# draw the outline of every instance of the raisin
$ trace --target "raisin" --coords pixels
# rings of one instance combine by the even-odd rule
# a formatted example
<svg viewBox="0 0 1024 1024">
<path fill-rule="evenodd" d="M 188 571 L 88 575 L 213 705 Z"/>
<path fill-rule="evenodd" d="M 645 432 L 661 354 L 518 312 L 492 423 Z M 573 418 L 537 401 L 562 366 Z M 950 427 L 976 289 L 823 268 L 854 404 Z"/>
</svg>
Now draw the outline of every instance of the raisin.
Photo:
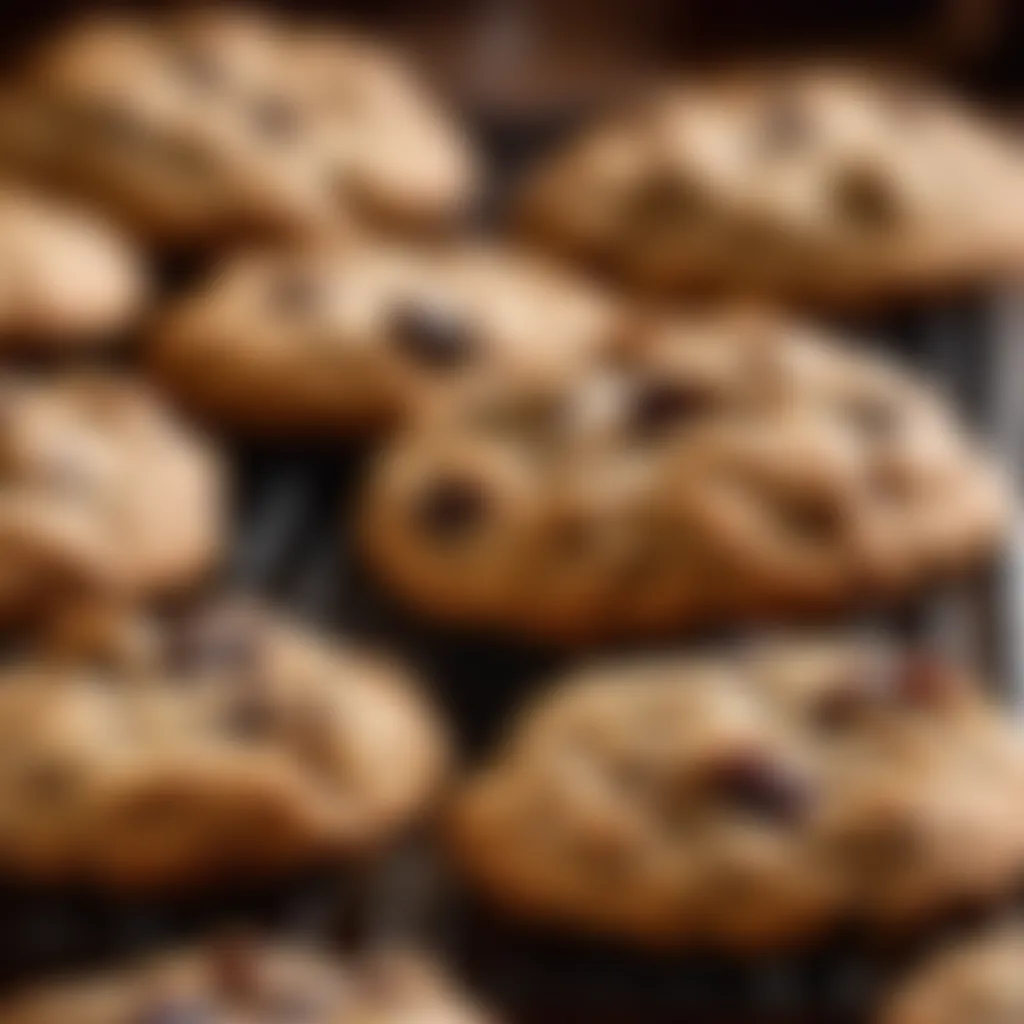
<svg viewBox="0 0 1024 1024">
<path fill-rule="evenodd" d="M 432 537 L 446 541 L 461 539 L 481 522 L 487 511 L 487 495 L 476 481 L 455 477 L 437 480 L 421 497 L 416 506 L 415 517 L 419 526 Z"/>
<path fill-rule="evenodd" d="M 828 542 L 836 536 L 840 525 L 839 511 L 833 503 L 813 496 L 792 497 L 783 504 L 780 510 L 781 518 L 784 525 L 790 532 L 810 542 Z"/>
<path fill-rule="evenodd" d="M 872 689 L 867 683 L 853 679 L 828 691 L 816 703 L 812 711 L 814 723 L 823 733 L 838 733 L 844 731 L 861 720 L 866 709 L 872 701 Z"/>
<path fill-rule="evenodd" d="M 419 301 L 405 301 L 395 308 L 391 322 L 391 332 L 401 349 L 418 363 L 431 368 L 448 369 L 465 364 L 474 354 L 476 347 L 474 339 L 464 320 L 452 311 L 440 305 Z"/>
<path fill-rule="evenodd" d="M 694 188 L 678 175 L 670 172 L 662 172 L 643 179 L 630 197 L 627 216 L 630 223 L 642 231 L 673 228 L 693 220 L 699 209 L 700 199 Z"/>
<path fill-rule="evenodd" d="M 652 380 L 642 384 L 637 390 L 633 402 L 632 421 L 637 432 L 646 437 L 657 435 L 669 430 L 691 423 L 707 413 L 712 404 L 711 397 L 706 390 L 679 381 L 661 380 Z"/>
<path fill-rule="evenodd" d="M 869 231 L 885 230 L 894 226 L 900 217 L 895 194 L 891 186 L 880 173 L 867 166 L 851 166 L 841 173 L 834 183 L 834 201 L 843 218 L 856 227 Z"/>
<path fill-rule="evenodd" d="M 769 822 L 787 824 L 800 822 L 810 803 L 810 790 L 805 780 L 783 764 L 770 757 L 754 753 L 741 755 L 725 760 L 715 768 L 714 783 L 716 791 L 735 807 Z"/>
</svg>

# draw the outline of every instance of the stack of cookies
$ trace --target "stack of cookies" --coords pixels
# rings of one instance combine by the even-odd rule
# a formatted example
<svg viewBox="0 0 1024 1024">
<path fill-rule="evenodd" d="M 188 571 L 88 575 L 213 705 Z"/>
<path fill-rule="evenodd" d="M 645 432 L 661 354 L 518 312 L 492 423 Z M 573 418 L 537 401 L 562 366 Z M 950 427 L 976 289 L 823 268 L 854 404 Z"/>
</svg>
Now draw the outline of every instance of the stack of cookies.
<svg viewBox="0 0 1024 1024">
<path fill-rule="evenodd" d="M 215 8 L 79 20 L 24 55 L 0 92 L 0 417 L 0 625 L 12 640 L 0 687 L 0 879 L 48 892 L 82 886 L 102 900 L 201 898 L 239 880 L 260 885 L 320 868 L 351 879 L 415 842 L 492 921 L 630 950 L 715 951 L 744 960 L 820 943 L 848 925 L 872 942 L 926 934 L 962 905 L 1006 907 L 1024 878 L 1024 738 L 973 667 L 859 625 L 990 567 L 1008 531 L 1013 496 L 1001 470 L 944 394 L 833 321 L 852 314 L 1006 285 L 1024 268 L 1024 157 L 1008 134 L 919 82 L 849 67 L 776 67 L 683 79 L 606 114 L 527 170 L 493 231 L 472 222 L 491 185 L 467 129 L 430 97 L 398 56 L 351 33 L 263 13 Z M 212 1024 L 223 1021 L 475 1024 L 485 1015 L 417 954 L 293 947 L 279 936 L 206 935 L 187 948 L 13 995 L 0 1016 L 16 1024 Z M 394 604 L 396 628 L 373 643 L 303 626 L 232 585 L 234 452 L 254 440 L 296 454 L 308 444 L 369 453 L 336 518 L 375 588 Z M 548 651 L 567 664 L 559 678 L 540 679 L 483 764 L 454 769 L 470 722 L 444 720 L 430 691 L 447 685 L 410 655 L 399 628 L 410 621 L 432 636 Z M 964 1024 L 1019 1017 L 1021 941 L 1013 930 L 926 969 L 879 1012 L 883 1021 Z M 743 642 L 690 643 L 729 631 Z M 474 686 L 494 685 L 481 658 Z"/>
</svg>

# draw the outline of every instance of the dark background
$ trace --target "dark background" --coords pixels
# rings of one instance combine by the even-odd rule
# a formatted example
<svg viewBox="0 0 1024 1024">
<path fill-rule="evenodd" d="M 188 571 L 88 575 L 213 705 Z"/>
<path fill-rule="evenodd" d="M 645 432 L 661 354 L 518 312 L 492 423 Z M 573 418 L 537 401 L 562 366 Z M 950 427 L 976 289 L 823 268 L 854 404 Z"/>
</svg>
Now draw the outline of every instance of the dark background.
<svg viewBox="0 0 1024 1024">
<path fill-rule="evenodd" d="M 280 0 L 272 6 L 316 14 L 384 31 L 405 41 L 445 82 L 473 103 L 483 99 L 517 107 L 607 86 L 637 72 L 759 55 L 852 50 L 909 65 L 930 67 L 983 94 L 1014 99 L 1024 90 L 1024 4 L 1016 0 L 333 0 Z M 75 0 L 37 0 L 0 6 L 0 56 L 7 64 L 32 38 L 59 19 L 98 5 Z M 174 6 L 141 1 L 103 6 L 139 7 Z"/>
</svg>

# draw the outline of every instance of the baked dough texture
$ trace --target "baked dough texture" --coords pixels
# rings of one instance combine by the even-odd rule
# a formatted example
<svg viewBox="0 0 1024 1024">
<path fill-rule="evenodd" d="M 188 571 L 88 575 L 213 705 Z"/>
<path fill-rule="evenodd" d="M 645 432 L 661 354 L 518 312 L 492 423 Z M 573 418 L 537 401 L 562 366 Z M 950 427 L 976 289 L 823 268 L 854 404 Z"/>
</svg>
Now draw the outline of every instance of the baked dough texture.
<svg viewBox="0 0 1024 1024">
<path fill-rule="evenodd" d="M 749 951 L 781 948 L 831 935 L 839 925 L 855 925 L 874 938 L 907 934 L 949 910 L 1011 895 L 1024 869 L 1024 833 L 1018 813 L 1024 779 L 1024 750 L 1018 730 L 981 697 L 974 682 L 932 654 L 909 653 L 880 641 L 806 638 L 769 640 L 731 653 L 636 658 L 569 674 L 530 705 L 489 759 L 456 796 L 447 832 L 454 863 L 472 889 L 501 911 L 545 925 L 634 943 Z"/>
<path fill-rule="evenodd" d="M 369 563 L 402 601 L 429 616 L 470 627 L 559 642 L 629 637 L 770 617 L 801 617 L 894 601 L 983 560 L 1003 534 L 1007 503 L 1000 475 L 934 391 L 876 355 L 790 320 L 748 311 L 721 311 L 637 323 L 616 352 L 573 380 L 562 393 L 542 398 L 512 385 L 482 388 L 410 427 L 385 448 L 368 485 L 361 532 Z"/>
<path fill-rule="evenodd" d="M 752 296 L 829 307 L 855 307 L 934 295 L 1019 274 L 1024 264 L 1024 169 L 1017 141 L 952 101 L 885 72 L 812 67 L 779 67 L 710 76 L 666 88 L 584 133 L 527 181 L 518 214 L 527 233 L 558 250 L 656 290 Z"/>
</svg>

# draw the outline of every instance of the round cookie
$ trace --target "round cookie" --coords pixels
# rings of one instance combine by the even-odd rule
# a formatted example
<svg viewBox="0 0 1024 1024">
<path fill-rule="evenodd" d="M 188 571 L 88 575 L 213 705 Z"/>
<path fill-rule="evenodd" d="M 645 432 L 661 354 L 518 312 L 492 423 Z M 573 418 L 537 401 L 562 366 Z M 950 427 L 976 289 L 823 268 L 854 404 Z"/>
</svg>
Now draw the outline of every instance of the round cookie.
<svg viewBox="0 0 1024 1024">
<path fill-rule="evenodd" d="M 501 386 L 454 401 L 402 434 L 381 454 L 365 498 L 362 535 L 370 563 L 400 598 L 428 615 L 462 625 L 563 642 L 642 635 L 739 620 L 811 615 L 911 594 L 935 578 L 966 569 L 995 547 L 1006 520 L 1006 498 L 1000 477 L 935 395 L 887 362 L 797 323 L 755 313 L 726 311 L 637 324 L 630 342 L 542 405 Z"/>
<path fill-rule="evenodd" d="M 520 215 L 527 232 L 562 251 L 599 264 L 637 283 L 671 291 L 757 296 L 831 306 L 857 305 L 938 292 L 1015 273 L 1024 265 L 1023 163 L 1013 141 L 948 100 L 887 74 L 810 67 L 720 75 L 672 87 L 582 136 L 537 173 L 522 195 Z"/>
<path fill-rule="evenodd" d="M 368 243 L 305 253 L 252 253 L 230 258 L 205 285 L 160 315 L 147 344 L 147 358 L 156 380 L 185 404 L 214 421 L 250 431 L 346 433 L 363 431 L 409 417 L 413 409 L 479 386 L 481 379 L 515 383 L 525 394 L 540 395 L 579 374 L 610 341 L 618 320 L 609 303 L 578 282 L 534 259 L 484 246 L 439 250 L 413 250 Z"/>
<path fill-rule="evenodd" d="M 212 89 L 169 41 L 146 21 L 121 18 L 81 23 L 44 45 L 17 77 L 3 109 L 4 146 L 13 165 L 95 202 L 144 238 L 172 244 L 219 241 L 242 234 L 295 235 L 326 228 L 338 220 L 325 154 L 293 108 L 299 105 L 286 82 L 240 82 L 239 92 Z"/>
<path fill-rule="evenodd" d="M 909 976 L 887 1002 L 878 1018 L 881 1024 L 1007 1024 L 1024 1019 L 1024 936 L 1018 927 L 1006 927 L 982 936 L 954 945 L 928 961 Z"/>
<path fill-rule="evenodd" d="M 349 1024 L 484 1024 L 489 1018 L 435 968 L 410 952 L 383 951 L 341 960 L 313 948 L 251 939 L 225 939 L 114 969 L 37 986 L 0 1004 L 0 1013 L 7 1024 L 151 1024 L 235 1024 L 240 1020 L 332 1024 L 342 1020 Z"/>
<path fill-rule="evenodd" d="M 213 74 L 229 72 L 232 66 L 261 67 L 291 84 L 318 128 L 318 139 L 329 153 L 336 195 L 355 220 L 391 227 L 422 228 L 450 226 L 468 210 L 476 192 L 477 166 L 468 144 L 453 122 L 431 98 L 426 87 L 396 53 L 356 34 L 305 22 L 282 23 L 255 13 L 209 9 L 191 13 L 171 24 L 179 39 Z"/>
<path fill-rule="evenodd" d="M 102 591 L 140 598 L 180 590 L 197 581 L 219 556 L 223 533 L 223 476 L 218 457 L 191 430 L 173 418 L 145 384 L 119 375 L 78 373 L 51 380 L 5 379 L 0 387 L 0 412 L 4 427 L 0 441 L 0 620 L 8 622 L 29 617 L 77 594 Z"/>
<path fill-rule="evenodd" d="M 141 259 L 124 238 L 103 220 L 8 183 L 0 185 L 0 350 L 36 351 L 64 351 L 97 346 L 127 326 L 138 313 L 146 290 Z"/>
<path fill-rule="evenodd" d="M 436 722 L 402 671 L 389 662 L 334 646 L 251 606 L 228 604 L 199 610 L 158 626 L 122 619 L 117 611 L 67 616 L 40 657 L 6 669 L 0 691 L 0 787 L 7 793 L 0 816 L 0 873 L 50 883 L 89 883 L 115 890 L 162 890 L 240 878 L 255 879 L 336 858 L 364 856 L 390 839 L 424 809 L 439 779 L 445 752 Z"/>
<path fill-rule="evenodd" d="M 635 659 L 571 675 L 528 708 L 505 742 L 458 794 L 447 831 L 453 859 L 469 882 L 504 911 L 544 923 L 638 943 L 745 949 L 776 947 L 828 934 L 835 925 L 855 923 L 874 935 L 907 930 L 959 905 L 1009 895 L 1024 871 L 1024 829 L 1016 811 L 1024 791 L 1024 748 L 1014 727 L 988 706 L 962 674 L 932 657 L 839 640 L 789 640 L 720 655 Z"/>
<path fill-rule="evenodd" d="M 146 239 L 173 245 L 220 243 L 246 236 L 285 238 L 338 235 L 352 221 L 382 210 L 398 223 L 450 220 L 472 186 L 470 162 L 460 138 L 387 55 L 312 28 L 305 31 L 252 14 L 213 12 L 167 18 L 119 16 L 80 22 L 48 42 L 17 72 L 0 108 L 0 148 L 13 168 L 47 180 L 97 203 Z M 417 160 L 408 159 L 397 138 L 416 140 Z M 343 70 L 318 51 L 323 49 L 343 62 Z"/>
</svg>

